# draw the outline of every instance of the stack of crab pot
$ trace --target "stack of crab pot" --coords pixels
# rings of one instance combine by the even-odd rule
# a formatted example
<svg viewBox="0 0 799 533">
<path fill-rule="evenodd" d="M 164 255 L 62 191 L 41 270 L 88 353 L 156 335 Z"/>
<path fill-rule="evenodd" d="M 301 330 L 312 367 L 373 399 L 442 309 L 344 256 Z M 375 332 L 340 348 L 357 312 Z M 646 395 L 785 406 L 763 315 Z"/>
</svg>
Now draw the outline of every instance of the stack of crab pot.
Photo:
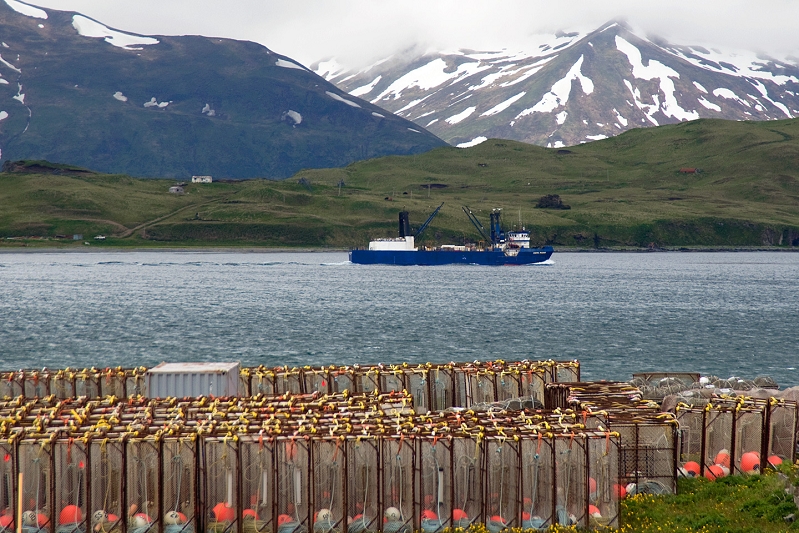
<svg viewBox="0 0 799 533">
<path fill-rule="evenodd" d="M 615 432 L 584 429 L 576 414 L 526 414 L 520 410 L 497 413 L 468 411 L 416 415 L 411 396 L 404 392 L 380 394 L 287 395 L 221 399 L 59 399 L 55 397 L 0 402 L 2 450 L 2 514 L 30 533 L 42 530 L 64 533 L 80 531 L 133 533 L 194 531 L 279 532 L 439 531 L 452 526 L 482 525 L 495 532 L 510 528 L 541 529 L 556 524 L 584 527 L 618 525 L 618 499 L 613 487 L 618 470 L 619 440 Z M 22 473 L 22 485 L 13 483 Z"/>
</svg>

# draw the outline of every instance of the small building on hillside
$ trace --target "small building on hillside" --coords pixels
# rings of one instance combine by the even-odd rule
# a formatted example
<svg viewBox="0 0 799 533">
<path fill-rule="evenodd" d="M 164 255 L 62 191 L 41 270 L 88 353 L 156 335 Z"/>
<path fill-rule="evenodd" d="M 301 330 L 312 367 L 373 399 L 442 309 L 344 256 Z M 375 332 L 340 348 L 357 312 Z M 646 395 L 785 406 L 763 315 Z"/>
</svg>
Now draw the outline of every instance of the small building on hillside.
<svg viewBox="0 0 799 533">
<path fill-rule="evenodd" d="M 181 186 L 173 186 L 169 188 L 169 193 L 176 194 L 184 194 L 184 188 Z"/>
<path fill-rule="evenodd" d="M 699 168 L 681 168 L 680 167 L 679 172 L 683 174 L 698 174 L 702 172 L 703 171 Z"/>
<path fill-rule="evenodd" d="M 212 176 L 192 176 L 192 183 L 212 183 Z"/>
</svg>

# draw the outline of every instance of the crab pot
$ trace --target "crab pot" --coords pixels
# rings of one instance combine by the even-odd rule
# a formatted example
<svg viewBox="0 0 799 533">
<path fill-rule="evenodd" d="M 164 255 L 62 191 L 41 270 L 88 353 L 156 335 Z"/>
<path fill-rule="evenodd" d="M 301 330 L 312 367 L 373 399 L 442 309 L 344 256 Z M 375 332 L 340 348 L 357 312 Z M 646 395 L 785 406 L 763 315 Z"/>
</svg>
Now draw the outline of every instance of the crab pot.
<svg viewBox="0 0 799 533">
<path fill-rule="evenodd" d="M 679 406 L 676 409 L 676 414 L 679 426 L 678 460 L 681 465 L 689 461 L 694 461 L 699 463 L 702 453 L 702 444 L 704 436 L 703 427 L 704 409 Z"/>
<path fill-rule="evenodd" d="M 428 369 L 429 394 L 429 407 L 431 411 L 443 410 L 460 405 L 456 403 L 455 394 L 455 379 L 454 372 L 451 368 L 443 367 Z"/>
<path fill-rule="evenodd" d="M 98 398 L 102 396 L 100 383 L 101 379 L 99 373 L 95 371 L 89 371 L 85 370 L 76 374 L 74 382 L 75 386 L 75 395 L 79 397 L 84 396 L 90 399 Z"/>
<path fill-rule="evenodd" d="M 564 409 L 568 408 L 569 404 L 568 400 L 571 390 L 568 385 L 561 383 L 546 383 L 544 391 L 544 405 L 547 410 Z"/>
<path fill-rule="evenodd" d="M 0 398 L 15 398 L 24 394 L 25 388 L 25 375 L 21 372 L 3 372 L 0 376 Z"/>
<path fill-rule="evenodd" d="M 374 393 L 375 391 L 380 392 L 380 375 L 377 368 L 371 368 L 367 369 L 361 369 L 356 372 L 354 377 L 355 381 L 355 391 L 362 394 Z"/>
<path fill-rule="evenodd" d="M 331 393 L 341 393 L 345 390 L 349 390 L 351 392 L 355 392 L 355 381 L 353 372 L 345 368 L 340 368 L 338 369 L 330 369 L 328 373 L 330 389 Z"/>
<path fill-rule="evenodd" d="M 619 527 L 619 496 L 618 479 L 620 451 L 620 442 L 619 437 L 608 433 L 604 437 L 598 434 L 589 438 L 586 443 L 588 450 L 588 493 L 587 518 L 590 528 Z M 674 481 L 673 470 L 668 479 Z M 673 454 L 673 447 L 669 452 Z"/>
<path fill-rule="evenodd" d="M 522 461 L 521 472 L 522 488 L 521 493 L 523 528 L 528 529 L 546 527 L 556 523 L 554 493 L 552 489 L 555 485 L 554 452 L 555 454 L 554 440 L 539 433 L 534 437 L 526 438 L 521 440 L 521 453 Z"/>
<path fill-rule="evenodd" d="M 42 372 L 34 371 L 26 375 L 24 386 L 24 396 L 27 398 L 43 398 L 49 395 L 49 385 L 50 381 L 48 372 Z"/>
<path fill-rule="evenodd" d="M 240 368 L 239 377 L 239 394 L 243 397 L 249 397 L 253 396 L 251 385 L 252 375 L 251 369 L 247 368 Z"/>
<path fill-rule="evenodd" d="M 241 518 L 240 491 L 239 447 L 238 442 L 231 438 L 206 438 L 203 444 L 204 480 L 202 489 L 204 493 L 202 499 L 205 505 L 204 516 L 208 522 L 207 528 L 208 532 L 219 533 L 237 531 L 239 526 L 238 522 Z"/>
<path fill-rule="evenodd" d="M 676 493 L 677 449 L 677 426 L 674 419 L 626 419 L 620 416 L 612 416 L 607 425 L 620 436 L 619 462 L 620 466 L 620 483 L 625 486 L 630 483 L 635 483 L 638 492 L 659 494 L 668 493 Z"/>
<path fill-rule="evenodd" d="M 544 403 L 545 375 L 545 369 L 541 367 L 533 367 L 533 368 L 522 370 L 519 375 L 521 396 L 531 398 L 541 406 L 543 407 Z"/>
<path fill-rule="evenodd" d="M 16 490 L 22 490 L 23 512 L 29 511 L 46 516 L 47 526 L 48 531 L 53 531 L 51 524 L 57 523 L 58 513 L 52 504 L 56 496 L 56 487 L 53 482 L 53 446 L 49 442 L 31 441 L 24 441 L 19 444 L 17 457 L 19 472 L 23 473 L 23 482 L 22 487 Z M 15 510 L 17 503 L 15 499 L 10 506 Z M 12 486 L 16 486 L 16 480 L 12 478 Z"/>
<path fill-rule="evenodd" d="M 579 528 L 586 528 L 588 524 L 587 502 L 589 501 L 589 492 L 587 470 L 587 437 L 583 434 L 562 435 L 555 438 L 555 477 L 556 481 L 552 488 L 555 492 L 554 498 L 556 503 L 555 514 L 556 522 L 561 525 L 575 525 Z"/>
<path fill-rule="evenodd" d="M 407 386 L 404 372 L 400 369 L 382 370 L 379 375 L 380 392 L 384 393 L 393 392 L 400 392 L 407 389 Z"/>
<path fill-rule="evenodd" d="M 61 370 L 53 374 L 50 375 L 50 393 L 59 399 L 65 399 L 77 397 L 75 390 L 74 374 L 66 370 Z"/>
<path fill-rule="evenodd" d="M 16 516 L 17 496 L 17 480 L 15 472 L 16 464 L 17 463 L 15 450 L 13 445 L 4 442 L 0 444 L 0 514 Z"/>
<path fill-rule="evenodd" d="M 306 369 L 303 371 L 304 385 L 304 391 L 309 394 L 316 392 L 324 394 L 328 394 L 330 390 L 328 372 L 326 369 Z"/>
<path fill-rule="evenodd" d="M 484 440 L 485 474 L 485 486 L 484 509 L 483 513 L 490 531 L 495 529 L 503 524 L 507 527 L 514 528 L 522 528 L 521 517 L 522 492 L 521 487 L 521 443 L 510 439 L 491 437 Z"/>
<path fill-rule="evenodd" d="M 90 478 L 91 476 L 89 507 L 89 518 L 93 527 L 99 524 L 104 524 L 104 529 L 108 530 L 118 525 L 118 521 L 126 516 L 126 510 L 123 505 L 124 445 L 118 442 L 104 441 L 92 441 L 89 446 L 91 461 Z"/>
<path fill-rule="evenodd" d="M 93 484 L 94 480 L 88 468 L 87 448 L 82 441 L 69 439 L 64 441 L 57 441 L 53 444 L 55 501 L 56 533 L 70 532 L 77 528 L 87 531 L 90 529 L 89 510 L 87 503 L 88 485 Z"/>
<path fill-rule="evenodd" d="M 277 530 L 274 500 L 274 454 L 275 448 L 274 441 L 260 438 L 242 437 L 239 444 L 241 459 L 242 485 L 242 503 L 245 508 L 242 515 L 243 526 L 246 533 L 255 533 Z"/>
<path fill-rule="evenodd" d="M 346 516 L 352 517 L 357 529 L 363 529 L 369 531 L 376 531 L 382 523 L 379 500 L 380 490 L 380 445 L 377 439 L 362 438 L 346 441 L 347 470 Z M 361 518 L 362 522 L 358 522 Z"/>
<path fill-rule="evenodd" d="M 263 395 L 272 396 L 277 394 L 275 384 L 275 374 L 271 371 L 266 371 L 256 370 L 250 379 L 250 391 L 252 395 Z"/>
<path fill-rule="evenodd" d="M 277 504 L 277 513 L 279 520 L 281 515 L 285 515 L 298 525 L 303 527 L 309 532 L 312 528 L 312 523 L 310 479 L 310 452 L 308 441 L 303 439 L 287 438 L 280 438 L 275 441 L 276 477 L 275 493 Z"/>
<path fill-rule="evenodd" d="M 106 397 L 109 396 L 113 396 L 119 398 L 125 398 L 127 394 L 125 389 L 126 385 L 126 371 L 108 369 L 100 373 L 99 379 L 100 391 L 100 396 Z"/>
<path fill-rule="evenodd" d="M 785 461 L 794 462 L 797 442 L 797 405 L 794 401 L 776 400 L 769 403 L 769 410 L 768 415 L 769 419 L 768 430 L 768 451 L 766 455 L 769 457 L 776 455 Z"/>
<path fill-rule="evenodd" d="M 341 530 L 348 517 L 344 505 L 344 499 L 346 487 L 346 474 L 347 462 L 344 441 L 337 438 L 313 439 L 310 444 L 312 461 L 311 478 L 313 522 L 315 531 L 328 532 L 332 530 Z"/>
<path fill-rule="evenodd" d="M 554 377 L 557 382 L 580 382 L 580 362 L 576 361 L 565 361 L 555 362 L 554 371 Z"/>
<path fill-rule="evenodd" d="M 453 440 L 453 508 L 464 511 L 470 523 L 482 523 L 485 519 L 482 502 L 483 496 L 483 481 L 482 448 L 476 438 L 458 438 Z"/>
<path fill-rule="evenodd" d="M 381 444 L 382 452 L 381 479 L 382 489 L 380 494 L 382 507 L 380 511 L 380 529 L 398 530 L 405 526 L 414 529 L 419 529 L 414 524 L 415 502 L 414 479 L 416 457 L 413 442 L 398 438 L 384 438 Z M 398 515 L 387 522 L 383 520 L 387 513 Z"/>
<path fill-rule="evenodd" d="M 425 437 L 418 440 L 418 468 L 417 472 L 418 486 L 417 490 L 420 507 L 417 512 L 424 529 L 452 527 L 453 493 L 453 444 L 457 439 Z"/>
<path fill-rule="evenodd" d="M 144 373 L 135 369 L 129 373 L 126 372 L 125 383 L 125 397 L 147 396 L 147 390 L 145 377 Z"/>
<path fill-rule="evenodd" d="M 411 395 L 416 414 L 424 414 L 431 410 L 430 403 L 430 396 L 428 386 L 428 371 L 425 369 L 407 369 L 405 372 L 405 381 L 408 393 Z"/>
<path fill-rule="evenodd" d="M 521 384 L 521 373 L 517 372 L 500 371 L 494 375 L 496 395 L 496 401 L 503 401 L 517 399 L 523 396 Z"/>
<path fill-rule="evenodd" d="M 765 423 L 767 405 L 762 405 L 756 408 L 744 408 L 733 412 L 734 421 L 733 432 L 733 444 L 728 450 L 731 457 L 730 464 L 726 465 L 730 470 L 731 474 L 743 473 L 741 466 L 741 459 L 744 453 L 751 451 L 761 452 L 766 446 L 767 430 Z M 761 469 L 763 465 L 761 461 Z"/>
<path fill-rule="evenodd" d="M 197 524 L 199 512 L 198 508 L 197 487 L 198 457 L 196 440 L 186 438 L 180 439 L 168 438 L 161 443 L 162 494 L 161 503 L 163 516 L 166 520 L 167 513 L 172 512 L 181 513 L 180 522 L 185 518 L 185 523 L 179 524 L 184 531 L 198 530 Z M 171 533 L 169 524 L 164 531 Z"/>
<path fill-rule="evenodd" d="M 157 530 L 160 519 L 160 497 L 162 485 L 159 472 L 161 454 L 158 441 L 137 439 L 127 441 L 125 466 L 126 470 L 126 503 L 133 512 L 133 516 L 129 517 L 128 530 L 137 533 L 142 533 L 151 529 Z"/>
<path fill-rule="evenodd" d="M 275 372 L 275 394 L 282 394 L 289 393 L 292 394 L 303 394 L 303 389 L 304 381 L 301 370 L 296 368 L 289 370 L 279 370 Z"/>
</svg>

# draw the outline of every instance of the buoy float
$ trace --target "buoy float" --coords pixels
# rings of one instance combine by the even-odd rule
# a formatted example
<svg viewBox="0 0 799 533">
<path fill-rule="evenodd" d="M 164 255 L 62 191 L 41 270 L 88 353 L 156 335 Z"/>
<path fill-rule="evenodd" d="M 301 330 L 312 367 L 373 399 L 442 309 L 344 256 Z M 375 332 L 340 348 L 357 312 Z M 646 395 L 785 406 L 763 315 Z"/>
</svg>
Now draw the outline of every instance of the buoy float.
<svg viewBox="0 0 799 533">
<path fill-rule="evenodd" d="M 421 514 L 421 519 L 423 520 L 427 519 L 428 520 L 436 520 L 439 518 L 438 517 L 433 511 L 429 510 L 423 510 Z"/>
<path fill-rule="evenodd" d="M 103 510 L 96 510 L 92 515 L 92 523 L 97 524 L 103 524 L 108 522 L 108 513 Z"/>
<path fill-rule="evenodd" d="M 79 523 L 83 521 L 82 513 L 79 507 L 75 505 L 68 505 L 63 508 L 59 514 L 59 525 L 68 525 L 75 524 Z"/>
<path fill-rule="evenodd" d="M 468 520 L 468 515 L 461 509 L 457 508 L 453 510 L 453 519 L 457 521 L 458 520 Z"/>
<path fill-rule="evenodd" d="M 741 457 L 740 463 L 742 471 L 748 474 L 759 473 L 760 465 L 760 456 L 758 452 L 745 452 Z"/>
<path fill-rule="evenodd" d="M 282 525 L 287 523 L 292 522 L 292 517 L 286 514 L 282 514 L 278 516 L 278 525 Z"/>
<path fill-rule="evenodd" d="M 133 518 L 133 524 L 134 528 L 139 528 L 148 526 L 153 522 L 150 516 L 144 513 L 136 513 Z"/>
<path fill-rule="evenodd" d="M 627 495 L 627 491 L 625 487 L 625 486 L 618 484 L 614 484 L 613 486 L 613 490 L 618 499 L 624 499 Z"/>
<path fill-rule="evenodd" d="M 164 515 L 164 524 L 169 525 L 177 525 L 182 523 L 179 513 L 173 510 L 174 511 L 167 511 Z"/>
<path fill-rule="evenodd" d="M 13 527 L 14 520 L 12 515 L 3 515 L 1 516 L 0 517 L 0 528 L 6 528 Z"/>
<path fill-rule="evenodd" d="M 723 468 L 721 465 L 712 465 L 705 468 L 704 477 L 710 480 L 714 480 L 725 476 Z"/>
<path fill-rule="evenodd" d="M 384 516 L 387 520 L 394 521 L 399 521 L 401 518 L 401 514 L 398 508 L 394 507 L 389 507 L 384 511 Z"/>
<path fill-rule="evenodd" d="M 731 460 L 729 452 L 727 449 L 721 449 L 716 455 L 714 459 L 714 463 L 718 465 L 724 466 L 730 469 Z"/>
<path fill-rule="evenodd" d="M 687 461 L 682 467 L 688 472 L 690 476 L 695 477 L 700 475 L 700 466 L 697 462 L 693 461 Z"/>
<path fill-rule="evenodd" d="M 230 522 L 232 523 L 235 519 L 235 510 L 232 506 L 228 506 L 225 502 L 220 502 L 215 505 L 212 510 L 214 517 L 217 522 Z"/>
<path fill-rule="evenodd" d="M 588 510 L 590 516 L 597 517 L 601 517 L 601 513 L 599 509 L 599 508 L 594 505 L 589 505 Z"/>
<path fill-rule="evenodd" d="M 242 511 L 243 518 L 248 519 L 258 520 L 259 518 L 257 512 L 253 509 L 246 509 Z"/>
<path fill-rule="evenodd" d="M 315 522 L 319 521 L 324 522 L 330 521 L 332 517 L 332 512 L 328 509 L 324 508 L 319 510 L 316 514 L 315 518 Z"/>
<path fill-rule="evenodd" d="M 768 463 L 773 467 L 779 466 L 783 463 L 783 459 L 776 455 L 772 455 L 768 457 Z"/>
</svg>

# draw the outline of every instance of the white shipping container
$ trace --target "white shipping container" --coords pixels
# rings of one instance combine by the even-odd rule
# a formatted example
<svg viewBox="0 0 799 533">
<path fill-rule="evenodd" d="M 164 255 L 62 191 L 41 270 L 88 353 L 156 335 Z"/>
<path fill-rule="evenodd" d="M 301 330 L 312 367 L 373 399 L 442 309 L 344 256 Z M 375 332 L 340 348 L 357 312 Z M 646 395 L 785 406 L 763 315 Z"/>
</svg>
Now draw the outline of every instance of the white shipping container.
<svg viewBox="0 0 799 533">
<path fill-rule="evenodd" d="M 239 388 L 240 362 L 188 363 L 169 363 L 163 362 L 145 372 L 145 377 L 147 396 L 151 398 L 215 396 L 216 397 L 239 396 Z"/>
</svg>

